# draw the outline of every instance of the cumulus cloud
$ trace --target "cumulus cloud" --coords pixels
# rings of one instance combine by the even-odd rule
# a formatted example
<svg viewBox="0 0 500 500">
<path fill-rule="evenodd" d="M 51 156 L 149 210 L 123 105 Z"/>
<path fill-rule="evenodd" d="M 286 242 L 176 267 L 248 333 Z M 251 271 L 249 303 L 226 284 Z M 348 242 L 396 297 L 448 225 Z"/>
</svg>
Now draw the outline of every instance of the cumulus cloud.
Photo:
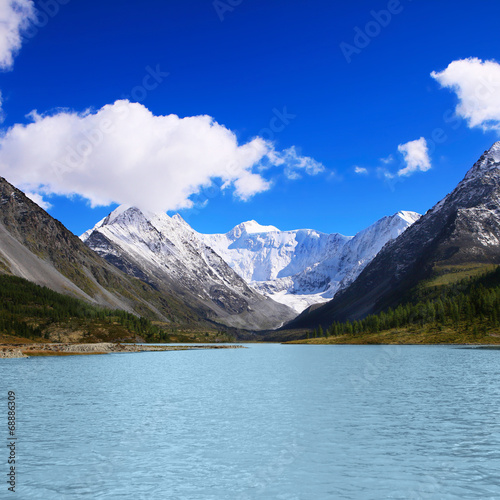
<svg viewBox="0 0 500 500">
<path fill-rule="evenodd" d="M 244 201 L 248 201 L 254 194 L 268 190 L 271 186 L 271 183 L 263 178 L 261 175 L 254 173 L 246 172 L 234 181 L 235 193 L 234 193 L 236 197 Z"/>
<path fill-rule="evenodd" d="M 301 171 L 313 176 L 325 168 L 313 159 L 300 156 L 294 148 L 280 152 L 275 150 L 272 143 L 258 137 L 240 146 L 234 133 L 208 116 L 199 116 L 180 118 L 176 115 L 156 116 L 141 104 L 122 100 L 97 110 L 82 113 L 64 112 L 45 116 L 33 111 L 30 123 L 14 125 L 0 137 L 0 174 L 21 188 L 35 194 L 79 195 L 89 200 L 92 206 L 116 203 L 134 205 L 153 211 L 176 210 L 193 207 L 192 196 L 218 179 L 223 189 L 232 188 L 236 197 L 245 200 L 271 187 L 270 182 L 264 178 L 262 172 L 271 166 L 278 166 L 291 172 Z M 265 163 L 266 169 L 259 168 Z"/>
<path fill-rule="evenodd" d="M 397 173 L 398 176 L 407 176 L 419 171 L 426 171 L 431 168 L 431 164 L 428 151 L 427 143 L 424 137 L 398 146 L 398 150 L 403 156 L 407 167 L 400 169 Z"/>
<path fill-rule="evenodd" d="M 364 175 L 368 174 L 368 170 L 366 168 L 362 167 L 356 166 L 354 170 L 356 174 Z"/>
<path fill-rule="evenodd" d="M 22 43 L 21 33 L 28 25 L 34 14 L 35 9 L 33 0 L 0 0 L 0 69 L 7 70 L 12 67 L 14 57 L 20 48 Z"/>
<path fill-rule="evenodd" d="M 467 120 L 469 127 L 480 127 L 484 130 L 493 130 L 500 131 L 500 64 L 494 61 L 483 61 L 477 58 L 469 58 L 451 62 L 446 69 L 440 72 L 432 72 L 431 75 L 442 87 L 451 89 L 455 92 L 459 100 L 456 110 L 457 115 Z"/>
</svg>

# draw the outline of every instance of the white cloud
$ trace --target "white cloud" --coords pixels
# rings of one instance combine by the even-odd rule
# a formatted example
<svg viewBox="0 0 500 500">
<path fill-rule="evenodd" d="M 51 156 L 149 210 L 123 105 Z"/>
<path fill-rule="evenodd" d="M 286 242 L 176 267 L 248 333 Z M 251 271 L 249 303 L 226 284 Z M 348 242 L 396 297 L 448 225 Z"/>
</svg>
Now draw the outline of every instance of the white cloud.
<svg viewBox="0 0 500 500">
<path fill-rule="evenodd" d="M 456 108 L 456 114 L 467 120 L 469 127 L 480 127 L 484 130 L 495 130 L 500 131 L 500 64 L 494 61 L 483 61 L 477 58 L 470 58 L 451 62 L 447 68 L 440 72 L 432 72 L 431 76 L 439 82 L 441 86 L 453 90 L 459 99 L 459 103 Z"/>
<path fill-rule="evenodd" d="M 394 160 L 394 158 L 392 154 L 385 158 L 381 158 L 380 161 L 385 164 L 389 164 L 393 162 Z"/>
<path fill-rule="evenodd" d="M 397 173 L 398 176 L 407 176 L 419 171 L 426 171 L 431 168 L 431 164 L 428 151 L 427 143 L 424 137 L 398 146 L 398 150 L 403 156 L 407 167 L 400 169 Z"/>
<path fill-rule="evenodd" d="M 25 195 L 38 205 L 45 210 L 49 210 L 52 206 L 50 203 L 43 199 L 43 198 L 40 194 L 31 192 L 26 192 Z"/>
<path fill-rule="evenodd" d="M 271 186 L 270 182 L 266 180 L 258 174 L 254 173 L 246 172 L 234 181 L 235 192 L 235 196 L 240 199 L 244 201 L 248 201 L 254 194 L 268 190 Z"/>
<path fill-rule="evenodd" d="M 304 172 L 309 175 L 316 175 L 325 171 L 324 165 L 312 158 L 299 155 L 294 145 L 291 147 L 280 152 L 272 151 L 268 158 L 273 166 L 284 166 L 284 172 L 287 178 L 293 180 L 301 178 L 301 173 Z"/>
<path fill-rule="evenodd" d="M 323 170 L 323 166 L 311 158 L 299 156 L 294 147 L 278 153 L 273 144 L 258 137 L 240 146 L 234 133 L 207 116 L 199 116 L 180 118 L 176 115 L 156 116 L 142 105 L 124 100 L 106 106 L 95 112 L 76 113 L 60 112 L 51 116 L 43 116 L 34 111 L 30 116 L 33 122 L 25 125 L 17 124 L 6 131 L 0 138 L 0 174 L 23 189 L 40 195 L 53 194 L 68 196 L 77 194 L 89 200 L 92 206 L 114 203 L 134 205 L 153 211 L 179 210 L 193 205 L 190 197 L 212 184 L 213 179 L 221 179 L 222 189 L 233 187 L 235 196 L 246 200 L 272 186 L 259 172 L 261 165 L 278 166 L 291 172 L 301 171 L 313 175 Z"/>
<path fill-rule="evenodd" d="M 27 26 L 34 14 L 35 9 L 33 0 L 0 0 L 0 69 L 6 70 L 11 68 L 13 64 L 13 59 L 18 50 L 21 48 L 22 40 L 21 33 Z"/>
<path fill-rule="evenodd" d="M 366 168 L 362 167 L 356 166 L 354 170 L 356 174 L 365 175 L 367 175 L 368 174 L 368 170 Z"/>
</svg>

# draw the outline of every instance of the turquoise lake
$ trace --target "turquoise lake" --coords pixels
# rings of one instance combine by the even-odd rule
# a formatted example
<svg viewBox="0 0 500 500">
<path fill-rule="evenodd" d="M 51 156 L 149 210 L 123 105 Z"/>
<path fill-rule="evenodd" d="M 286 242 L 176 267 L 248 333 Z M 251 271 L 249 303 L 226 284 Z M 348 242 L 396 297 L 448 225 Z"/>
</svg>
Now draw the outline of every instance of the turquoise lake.
<svg viewBox="0 0 500 500">
<path fill-rule="evenodd" d="M 17 407 L 17 493 L 8 492 L 5 478 L 0 498 L 30 499 L 136 499 L 237 500 L 260 499 L 304 500 L 327 499 L 500 499 L 500 350 L 461 349 L 454 346 L 295 346 L 254 344 L 245 349 L 187 351 L 0 360 L 0 374 L 4 415 L 0 437 L 7 442 L 7 391 L 15 391 Z M 4 459 L 0 459 L 2 477 L 7 478 L 7 447 Z"/>
</svg>

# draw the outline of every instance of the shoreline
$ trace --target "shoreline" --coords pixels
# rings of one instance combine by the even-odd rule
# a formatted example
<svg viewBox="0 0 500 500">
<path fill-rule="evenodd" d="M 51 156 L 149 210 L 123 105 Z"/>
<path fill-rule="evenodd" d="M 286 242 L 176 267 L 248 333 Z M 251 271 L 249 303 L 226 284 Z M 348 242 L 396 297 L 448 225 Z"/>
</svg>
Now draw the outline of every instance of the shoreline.
<svg viewBox="0 0 500 500">
<path fill-rule="evenodd" d="M 420 346 L 424 347 L 429 346 L 454 346 L 460 348 L 483 348 L 500 349 L 500 344 L 470 343 L 461 342 L 421 343 L 381 343 L 370 342 L 360 343 L 308 343 L 302 342 L 289 341 L 285 342 L 281 342 L 281 345 L 285 345 L 322 346 L 328 345 L 333 346 L 396 346 L 400 347 L 405 346 Z"/>
<path fill-rule="evenodd" d="M 83 355 L 97 355 L 117 353 L 128 353 L 151 352 L 191 350 L 212 349 L 231 349 L 246 348 L 241 345 L 226 345 L 222 344 L 206 345 L 195 345 L 191 346 L 187 345 L 178 346 L 166 345 L 143 345 L 106 342 L 106 343 L 32 343 L 0 344 L 0 359 L 26 358 L 40 356 L 60 356 Z"/>
</svg>

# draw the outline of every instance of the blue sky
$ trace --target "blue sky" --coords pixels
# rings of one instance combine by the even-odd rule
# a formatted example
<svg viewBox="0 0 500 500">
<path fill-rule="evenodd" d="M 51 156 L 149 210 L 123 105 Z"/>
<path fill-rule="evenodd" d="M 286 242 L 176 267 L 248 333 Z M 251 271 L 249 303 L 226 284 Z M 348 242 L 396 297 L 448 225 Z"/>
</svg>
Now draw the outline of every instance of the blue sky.
<svg viewBox="0 0 500 500">
<path fill-rule="evenodd" d="M 12 65 L 0 74 L 4 135 L 0 151 L 0 175 L 43 198 L 51 207 L 47 210 L 78 235 L 108 213 L 116 204 L 91 208 L 88 196 L 96 203 L 156 200 L 163 209 L 189 198 L 195 206 L 179 212 L 199 232 L 224 232 L 249 218 L 284 229 L 309 228 L 352 235 L 382 217 L 404 209 L 423 213 L 454 187 L 486 148 L 499 138 L 498 92 L 495 66 L 489 68 L 491 92 L 477 105 L 466 101 L 470 75 L 479 64 L 465 63 L 464 71 L 449 71 L 439 79 L 431 77 L 431 72 L 442 72 L 453 62 L 477 57 L 482 62 L 500 60 L 498 29 L 500 5 L 496 2 L 402 0 L 349 2 L 278 0 L 230 0 L 136 1 L 55 0 L 35 3 L 40 16 L 24 35 Z M 83 129 L 88 131 L 102 107 L 123 99 L 141 103 L 127 117 L 127 130 L 121 147 L 116 139 L 105 152 L 99 143 L 77 174 L 62 171 L 62 181 L 43 160 L 48 150 L 65 149 Z M 199 166 L 203 179 L 215 171 L 213 186 L 200 189 L 195 182 L 197 167 L 227 147 L 229 152 L 216 161 L 247 154 L 224 143 L 230 133 L 238 147 L 253 144 L 254 165 L 239 159 L 238 171 L 229 179 L 220 166 Z M 424 138 L 429 164 L 417 159 L 411 175 L 397 175 L 408 165 L 398 147 Z M 192 120 L 166 139 L 161 134 L 178 125 L 155 118 L 173 114 L 181 118 L 207 115 L 224 128 Z M 161 150 L 179 137 L 178 152 L 150 159 L 148 148 Z M 209 144 L 199 145 L 196 139 L 205 133 Z M 38 111 L 38 130 L 33 126 L 33 109 Z M 456 104 L 465 105 L 456 117 Z M 184 158 L 195 166 L 184 168 Z M 76 194 L 68 198 L 72 183 Z M 175 168 L 171 177 L 163 172 Z"/>
</svg>

